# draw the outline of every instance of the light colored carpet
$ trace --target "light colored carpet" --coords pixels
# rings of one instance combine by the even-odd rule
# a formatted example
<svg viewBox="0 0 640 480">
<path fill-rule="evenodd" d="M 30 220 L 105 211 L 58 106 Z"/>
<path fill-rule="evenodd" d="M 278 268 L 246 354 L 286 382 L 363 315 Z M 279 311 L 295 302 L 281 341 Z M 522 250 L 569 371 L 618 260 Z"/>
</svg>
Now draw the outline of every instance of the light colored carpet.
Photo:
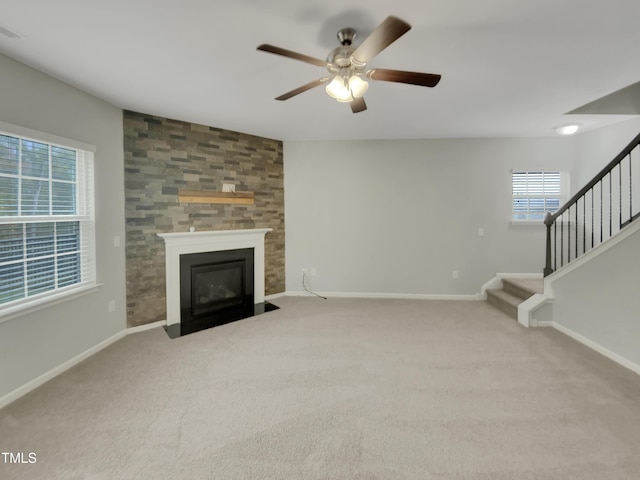
<svg viewBox="0 0 640 480">
<path fill-rule="evenodd" d="M 0 411 L 0 448 L 4 451 L 37 453 L 36 464 L 0 465 L 1 479 L 336 479 L 637 480 L 640 475 L 640 377 L 551 329 L 526 329 L 484 302 L 291 298 L 275 300 L 281 310 L 172 340 L 160 328 L 129 336 Z"/>
</svg>

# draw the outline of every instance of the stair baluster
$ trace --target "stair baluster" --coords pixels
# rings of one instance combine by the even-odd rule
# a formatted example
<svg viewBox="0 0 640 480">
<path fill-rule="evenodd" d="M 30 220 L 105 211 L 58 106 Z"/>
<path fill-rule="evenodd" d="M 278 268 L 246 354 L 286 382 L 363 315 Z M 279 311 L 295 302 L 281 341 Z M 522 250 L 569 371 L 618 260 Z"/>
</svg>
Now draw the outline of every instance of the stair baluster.
<svg viewBox="0 0 640 480">
<path fill-rule="evenodd" d="M 636 200 L 634 205 L 633 188 L 640 188 L 640 175 L 634 174 L 640 166 L 640 135 L 638 135 L 606 166 L 586 185 L 579 191 L 564 205 L 554 213 L 547 213 L 544 222 L 546 226 L 546 253 L 543 273 L 546 277 L 565 265 L 564 256 L 565 244 L 567 252 L 567 264 L 583 255 L 596 246 L 594 229 L 596 213 L 599 209 L 600 237 L 601 244 L 640 217 L 640 202 Z M 591 246 L 587 242 L 587 217 L 589 213 L 591 218 Z M 579 250 L 580 243 L 579 234 L 581 229 L 583 234 L 582 243 L 582 251 Z M 608 215 L 609 231 L 607 236 L 604 227 Z M 582 227 L 580 223 L 580 200 L 582 200 Z M 607 176 L 608 178 L 608 196 L 604 195 Z M 557 222 L 560 222 L 560 237 L 557 236 Z M 618 216 L 618 221 L 614 228 L 613 216 Z M 564 226 L 567 222 L 566 245 L 565 243 Z M 591 203 L 589 208 L 587 200 L 588 193 L 591 197 Z M 571 256 L 572 243 L 574 243 L 574 257 Z M 608 212 L 604 207 L 608 197 Z M 572 207 L 576 211 L 572 220 Z M 616 173 L 618 178 L 616 183 L 613 178 Z M 599 203 L 596 194 L 599 189 Z M 550 232 L 553 226 L 553 240 Z M 627 174 L 622 173 L 628 167 Z M 568 218 L 565 223 L 565 212 Z M 572 239 L 572 229 L 574 229 L 574 234 Z M 558 255 L 560 259 L 558 268 Z M 636 163 L 636 169 L 632 166 Z M 628 197 L 628 209 L 626 203 Z M 625 212 L 628 210 L 628 218 Z M 571 225 L 573 219 L 575 225 Z"/>
</svg>

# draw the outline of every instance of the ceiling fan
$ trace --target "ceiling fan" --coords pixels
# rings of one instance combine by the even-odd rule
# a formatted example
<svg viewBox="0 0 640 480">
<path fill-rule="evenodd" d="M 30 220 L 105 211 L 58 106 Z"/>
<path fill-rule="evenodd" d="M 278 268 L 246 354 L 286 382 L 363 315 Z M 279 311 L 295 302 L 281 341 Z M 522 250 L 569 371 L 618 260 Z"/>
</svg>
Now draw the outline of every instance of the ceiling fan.
<svg viewBox="0 0 640 480">
<path fill-rule="evenodd" d="M 339 102 L 349 103 L 354 114 L 367 109 L 364 96 L 368 88 L 367 79 L 402 83 L 430 87 L 435 87 L 441 79 L 441 75 L 435 74 L 376 68 L 366 69 L 367 65 L 372 59 L 404 34 L 411 29 L 410 25 L 397 17 L 389 16 L 357 47 L 351 46 L 357 32 L 352 28 L 343 28 L 336 34 L 341 45 L 330 52 L 326 60 L 316 58 L 264 43 L 256 48 L 259 50 L 287 57 L 314 65 L 326 68 L 331 76 L 318 79 L 308 83 L 277 97 L 276 100 L 286 100 L 320 85 L 326 84 L 326 92 Z"/>
</svg>

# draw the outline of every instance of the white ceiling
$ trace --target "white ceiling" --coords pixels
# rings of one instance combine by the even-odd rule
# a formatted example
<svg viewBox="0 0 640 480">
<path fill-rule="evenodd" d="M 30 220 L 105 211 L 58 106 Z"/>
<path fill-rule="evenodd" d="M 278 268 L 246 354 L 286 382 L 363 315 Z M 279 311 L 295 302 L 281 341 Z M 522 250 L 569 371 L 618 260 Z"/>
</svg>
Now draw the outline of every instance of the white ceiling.
<svg viewBox="0 0 640 480">
<path fill-rule="evenodd" d="M 554 126 L 579 121 L 585 131 L 629 118 L 621 115 L 562 115 L 585 104 L 640 80 L 638 49 L 640 45 L 640 0 L 377 0 L 326 0 L 319 2 L 287 0 L 3 0 L 0 21 L 0 52 L 122 108 L 284 140 L 550 136 Z M 323 68 L 255 50 L 260 43 L 268 43 L 322 59 L 337 45 L 336 32 L 347 25 L 358 30 L 357 46 L 388 14 L 397 16 L 412 24 L 412 29 L 370 62 L 369 66 L 442 74 L 441 82 L 435 89 L 387 82 L 372 82 L 366 97 L 368 111 L 353 115 L 348 105 L 336 103 L 319 87 L 284 102 L 273 100 L 276 96 L 325 75 Z M 1 28 L 20 35 L 10 39 Z"/>
</svg>

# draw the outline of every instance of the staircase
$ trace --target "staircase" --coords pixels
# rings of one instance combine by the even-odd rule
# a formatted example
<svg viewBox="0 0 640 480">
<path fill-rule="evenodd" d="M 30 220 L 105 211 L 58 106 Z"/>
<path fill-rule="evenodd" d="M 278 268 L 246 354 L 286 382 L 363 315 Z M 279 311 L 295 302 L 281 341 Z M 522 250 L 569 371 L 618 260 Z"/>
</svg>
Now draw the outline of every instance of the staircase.
<svg viewBox="0 0 640 480">
<path fill-rule="evenodd" d="M 640 168 L 640 133 L 601 171 L 566 203 L 553 213 L 548 212 L 544 220 L 546 227 L 546 263 L 543 271 L 545 277 L 553 273 L 613 237 L 640 217 L 640 203 L 637 192 L 640 187 L 640 177 L 637 173 Z"/>
<path fill-rule="evenodd" d="M 613 239 L 640 218 L 640 197 L 637 193 L 640 187 L 640 135 L 639 133 L 624 149 L 566 203 L 553 213 L 547 212 L 544 221 L 546 228 L 546 247 L 544 277 L 552 276 L 549 281 L 559 278 L 564 267 Z M 550 294 L 545 298 L 543 290 L 543 279 L 519 278 L 501 278 L 502 288 L 486 289 L 487 301 L 518 321 L 518 306 L 535 294 L 543 294 L 535 306 L 531 301 L 523 311 L 522 325 L 529 326 L 533 309 L 538 308 L 551 298 Z"/>
<path fill-rule="evenodd" d="M 518 278 L 502 278 L 502 288 L 490 289 L 486 289 L 487 299 L 489 303 L 507 314 L 517 320 L 518 312 L 518 305 L 526 300 L 533 295 L 539 293 L 543 292 L 543 278 L 528 279 Z"/>
</svg>

